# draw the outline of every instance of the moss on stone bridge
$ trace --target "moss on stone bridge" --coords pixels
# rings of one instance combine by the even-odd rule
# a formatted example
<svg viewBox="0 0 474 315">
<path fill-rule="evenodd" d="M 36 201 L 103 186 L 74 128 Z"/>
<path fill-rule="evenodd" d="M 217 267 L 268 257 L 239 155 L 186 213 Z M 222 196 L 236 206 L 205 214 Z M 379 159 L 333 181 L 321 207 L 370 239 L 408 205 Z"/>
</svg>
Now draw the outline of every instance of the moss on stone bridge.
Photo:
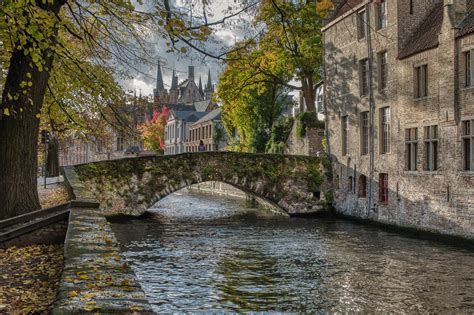
<svg viewBox="0 0 474 315">
<path fill-rule="evenodd" d="M 324 197 L 330 195 L 330 161 L 325 157 L 296 156 L 272 154 L 248 154 L 232 152 L 205 152 L 201 153 L 188 153 L 170 156 L 152 156 L 97 162 L 79 165 L 74 167 L 80 179 L 92 192 L 105 209 L 107 214 L 116 214 L 139 215 L 160 199 L 178 190 L 193 184 L 208 181 L 221 181 L 232 185 L 246 192 L 267 200 L 290 214 L 304 213 L 320 211 L 327 208 L 328 204 Z"/>
</svg>

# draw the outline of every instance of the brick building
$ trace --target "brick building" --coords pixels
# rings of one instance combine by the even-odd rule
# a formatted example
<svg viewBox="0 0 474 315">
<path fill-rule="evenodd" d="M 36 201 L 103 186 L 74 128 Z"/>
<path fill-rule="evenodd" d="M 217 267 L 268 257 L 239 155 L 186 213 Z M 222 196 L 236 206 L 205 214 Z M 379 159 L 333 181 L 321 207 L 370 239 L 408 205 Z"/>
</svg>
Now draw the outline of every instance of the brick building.
<svg viewBox="0 0 474 315">
<path fill-rule="evenodd" d="M 335 203 L 337 211 L 345 214 L 403 226 L 412 226 L 452 234 L 474 237 L 474 83 L 472 79 L 474 46 L 474 0 L 381 0 L 377 1 L 359 0 L 339 0 L 331 18 L 323 28 L 325 51 L 325 98 L 328 145 L 330 153 L 334 159 Z"/>
</svg>

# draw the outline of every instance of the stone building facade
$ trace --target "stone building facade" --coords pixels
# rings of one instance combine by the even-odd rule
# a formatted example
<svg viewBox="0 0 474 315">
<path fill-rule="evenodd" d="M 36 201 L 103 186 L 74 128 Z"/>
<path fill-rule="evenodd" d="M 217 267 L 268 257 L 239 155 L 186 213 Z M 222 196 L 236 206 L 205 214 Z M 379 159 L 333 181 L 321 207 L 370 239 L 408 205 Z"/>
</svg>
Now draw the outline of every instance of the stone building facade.
<svg viewBox="0 0 474 315">
<path fill-rule="evenodd" d="M 177 111 L 171 110 L 168 114 L 166 127 L 165 128 L 164 139 L 165 137 L 164 143 L 165 147 L 164 150 L 164 154 L 167 155 L 178 154 L 186 152 L 187 135 L 188 135 L 190 126 L 195 122 L 206 115 L 206 112 L 188 111 Z"/>
<path fill-rule="evenodd" d="M 429 1 L 389 0 L 372 1 L 362 0 L 339 1 L 332 17 L 323 29 L 325 50 L 325 97 L 328 149 L 334 160 L 335 207 L 338 212 L 349 215 L 402 226 L 410 226 L 444 233 L 474 237 L 474 132 L 474 85 L 472 81 L 474 45 L 474 0 L 433 0 Z"/>
<path fill-rule="evenodd" d="M 206 101 L 210 101 L 214 92 L 214 87 L 212 83 L 210 69 L 208 75 L 207 82 L 203 88 L 201 76 L 199 78 L 199 83 L 196 85 L 194 66 L 188 66 L 188 78 L 180 82 L 178 81 L 178 77 L 173 69 L 171 85 L 169 90 L 165 89 L 162 74 L 160 62 L 158 62 L 157 73 L 156 86 L 154 90 L 154 99 L 155 107 L 161 108 L 165 106 L 172 110 L 188 111 L 196 103 Z"/>
<path fill-rule="evenodd" d="M 191 125 L 189 129 L 186 145 L 186 152 L 198 152 L 200 141 L 203 141 L 205 147 L 205 151 L 216 151 L 223 150 L 226 142 L 226 133 L 222 125 L 221 114 L 221 108 L 216 108 L 208 113 L 203 117 Z"/>
</svg>

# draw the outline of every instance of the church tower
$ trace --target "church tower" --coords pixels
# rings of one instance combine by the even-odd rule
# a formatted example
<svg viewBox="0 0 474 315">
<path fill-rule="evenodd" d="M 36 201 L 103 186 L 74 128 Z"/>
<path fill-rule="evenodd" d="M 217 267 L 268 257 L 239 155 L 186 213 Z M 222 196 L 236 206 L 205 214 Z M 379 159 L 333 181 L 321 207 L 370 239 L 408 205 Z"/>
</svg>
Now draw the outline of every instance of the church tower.
<svg viewBox="0 0 474 315">
<path fill-rule="evenodd" d="M 178 101 L 179 94 L 178 83 L 178 77 L 176 76 L 175 69 L 173 69 L 171 85 L 171 87 L 169 91 L 169 103 L 172 105 L 176 105 Z"/>
<path fill-rule="evenodd" d="M 160 61 L 158 59 L 156 86 L 154 90 L 154 104 L 156 109 L 157 107 L 160 111 L 161 110 L 163 106 L 167 105 L 168 101 L 168 94 L 164 87 L 164 86 L 161 69 Z"/>
<path fill-rule="evenodd" d="M 204 93 L 202 83 L 201 74 L 199 77 L 199 86 L 198 84 L 199 91 L 202 97 L 204 97 Z"/>
<path fill-rule="evenodd" d="M 211 75 L 210 70 L 209 68 L 208 74 L 208 78 L 204 91 L 204 99 L 208 100 L 211 99 L 212 99 L 212 97 L 214 90 L 211 79 Z"/>
</svg>

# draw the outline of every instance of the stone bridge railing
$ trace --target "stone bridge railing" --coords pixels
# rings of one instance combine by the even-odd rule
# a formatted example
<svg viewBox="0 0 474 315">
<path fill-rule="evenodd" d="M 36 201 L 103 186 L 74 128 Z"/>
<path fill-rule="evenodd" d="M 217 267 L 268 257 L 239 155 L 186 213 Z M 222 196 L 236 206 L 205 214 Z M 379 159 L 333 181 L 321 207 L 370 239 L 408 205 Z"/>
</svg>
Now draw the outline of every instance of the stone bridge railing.
<svg viewBox="0 0 474 315">
<path fill-rule="evenodd" d="M 188 153 L 170 156 L 152 156 L 97 162 L 66 167 L 65 172 L 68 177 L 77 177 L 80 183 L 74 189 L 85 189 L 92 192 L 93 196 L 99 201 L 106 214 L 140 215 L 160 199 L 178 190 L 194 184 L 211 180 L 224 182 L 255 196 L 263 199 L 280 208 L 291 215 L 313 213 L 325 210 L 331 205 L 332 200 L 330 164 L 329 159 L 324 157 L 297 156 L 269 154 L 248 154 L 232 152 L 204 152 L 202 153 Z"/>
</svg>

